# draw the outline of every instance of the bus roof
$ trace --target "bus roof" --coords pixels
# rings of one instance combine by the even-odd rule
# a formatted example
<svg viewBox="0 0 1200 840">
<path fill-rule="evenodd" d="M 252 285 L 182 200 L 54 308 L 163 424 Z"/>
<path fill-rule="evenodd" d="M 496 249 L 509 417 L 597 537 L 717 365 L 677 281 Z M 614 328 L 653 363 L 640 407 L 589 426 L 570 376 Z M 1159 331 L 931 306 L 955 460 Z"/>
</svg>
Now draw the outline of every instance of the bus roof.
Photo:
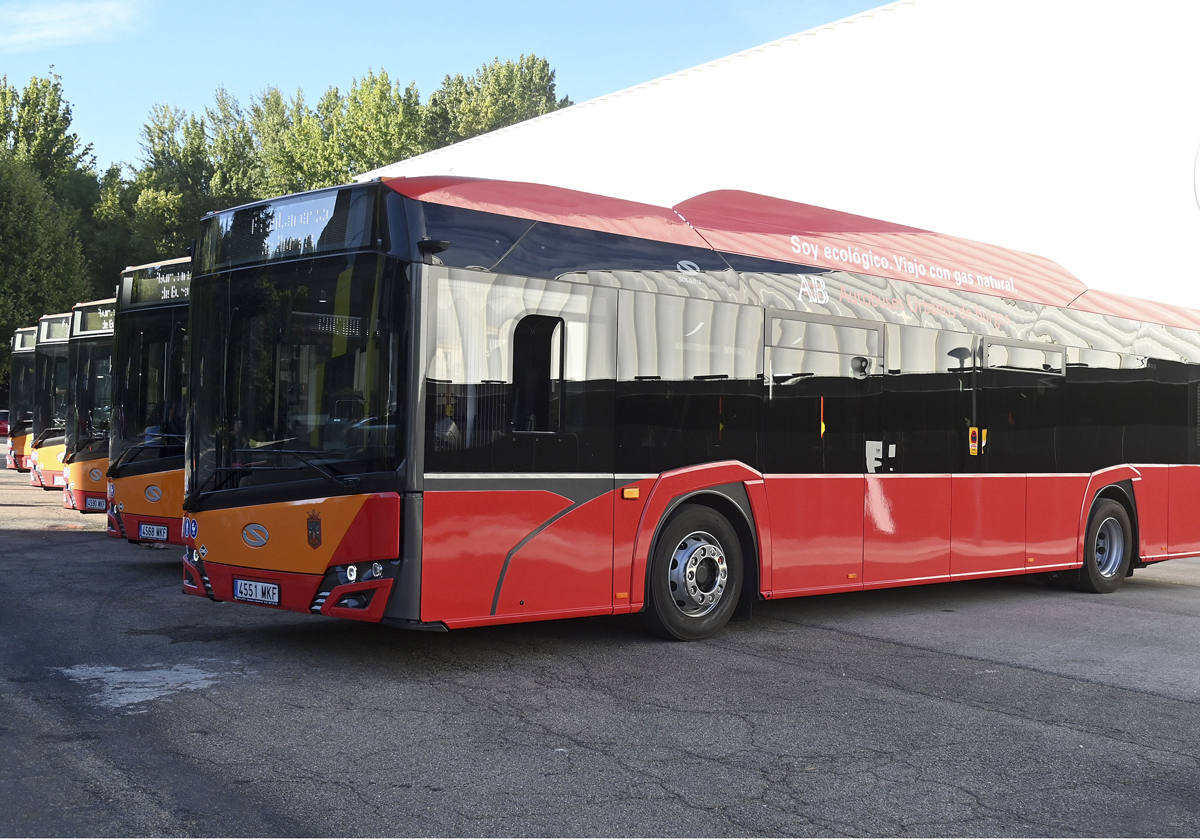
<svg viewBox="0 0 1200 840">
<path fill-rule="evenodd" d="M 395 191 L 415 200 L 479 211 L 520 217 L 543 222 L 703 248 L 709 247 L 678 214 L 667 208 L 539 184 L 448 176 L 424 176 L 404 178 L 383 178 L 383 183 Z"/>
<path fill-rule="evenodd" d="M 837 270 L 842 270 L 1191 329 L 1200 329 L 1200 310 L 1091 290 L 1068 270 L 1047 258 L 990 244 L 758 194 L 733 190 L 707 192 L 667 208 L 533 183 L 446 176 L 382 178 L 390 189 L 416 200 L 558 224 Z"/>
<path fill-rule="evenodd" d="M 182 263 L 190 262 L 191 256 L 184 256 L 163 260 L 153 261 L 145 264 L 134 266 L 128 266 L 121 270 L 121 274 L 126 274 L 133 271 L 141 270 L 150 268 L 175 265 Z"/>
</svg>

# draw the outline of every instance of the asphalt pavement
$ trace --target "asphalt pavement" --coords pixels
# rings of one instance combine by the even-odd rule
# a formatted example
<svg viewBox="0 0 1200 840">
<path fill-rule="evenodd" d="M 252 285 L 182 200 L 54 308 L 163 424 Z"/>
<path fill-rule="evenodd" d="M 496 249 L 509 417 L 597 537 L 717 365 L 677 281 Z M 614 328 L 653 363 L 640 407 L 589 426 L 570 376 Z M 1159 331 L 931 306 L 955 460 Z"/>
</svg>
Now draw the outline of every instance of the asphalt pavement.
<svg viewBox="0 0 1200 840">
<path fill-rule="evenodd" d="M 437 633 L 414 632 L 183 596 L 177 548 L 142 548 L 105 536 L 103 517 L 62 510 L 60 494 L 30 489 L 25 475 L 3 470 L 0 483 L 0 836 L 479 836 L 1195 836 L 1200 835 L 1200 560 L 1180 560 L 1139 571 L 1113 596 L 1082 594 L 1040 579 L 1007 579 L 791 600 L 759 605 L 754 617 L 700 643 L 668 643 L 645 634 L 636 615 Z"/>
</svg>

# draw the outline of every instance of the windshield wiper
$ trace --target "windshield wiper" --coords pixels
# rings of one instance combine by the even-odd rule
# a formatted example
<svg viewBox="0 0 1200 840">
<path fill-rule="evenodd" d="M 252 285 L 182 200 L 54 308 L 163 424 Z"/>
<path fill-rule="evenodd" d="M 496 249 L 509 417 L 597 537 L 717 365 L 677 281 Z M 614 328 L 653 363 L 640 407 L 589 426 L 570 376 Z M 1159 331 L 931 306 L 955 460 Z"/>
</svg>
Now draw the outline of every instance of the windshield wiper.
<svg viewBox="0 0 1200 840">
<path fill-rule="evenodd" d="M 357 485 L 359 480 L 357 477 L 339 475 L 310 456 L 325 454 L 319 450 L 304 450 L 275 448 L 272 444 L 261 447 L 232 450 L 235 456 L 241 453 L 252 453 L 268 452 L 274 454 L 289 455 L 328 479 L 343 487 L 352 487 Z M 270 467 L 258 465 L 244 466 L 240 469 L 260 470 L 287 469 L 282 467 Z M 277 443 L 284 443 L 288 441 L 284 440 Z"/>
<path fill-rule="evenodd" d="M 183 434 L 154 433 L 154 440 L 149 440 L 126 449 L 110 466 L 110 472 L 131 461 L 144 450 L 151 446 L 161 446 L 166 442 L 181 442 L 185 439 Z"/>
<path fill-rule="evenodd" d="M 63 426 L 52 426 L 43 430 L 35 439 L 31 446 L 34 448 L 41 446 L 47 439 L 56 433 L 61 434 L 65 434 L 65 425 Z"/>
<path fill-rule="evenodd" d="M 110 437 L 106 434 L 91 433 L 81 439 L 73 449 L 68 453 L 64 459 L 64 463 L 71 463 L 78 454 L 86 449 L 93 444 L 102 441 L 107 442 Z"/>
</svg>

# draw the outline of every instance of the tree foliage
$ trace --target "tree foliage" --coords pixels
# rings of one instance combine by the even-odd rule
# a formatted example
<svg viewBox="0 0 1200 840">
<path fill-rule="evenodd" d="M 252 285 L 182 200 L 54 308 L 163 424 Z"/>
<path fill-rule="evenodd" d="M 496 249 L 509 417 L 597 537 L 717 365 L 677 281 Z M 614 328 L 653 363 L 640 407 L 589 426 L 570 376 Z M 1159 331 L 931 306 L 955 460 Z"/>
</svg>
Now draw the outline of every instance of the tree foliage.
<svg viewBox="0 0 1200 840">
<path fill-rule="evenodd" d="M 74 226 L 75 216 L 58 205 L 44 185 L 37 171 L 26 161 L 17 159 L 10 151 L 0 151 L 0 336 L 10 337 L 15 329 L 35 324 L 40 315 L 64 310 L 88 297 L 90 292 L 83 253 Z M 5 340 L 0 346 L 0 382 L 8 382 L 10 344 Z"/>
<path fill-rule="evenodd" d="M 92 149 L 72 128 L 72 111 L 58 74 L 32 78 L 20 91 L 0 75 L 0 331 L 0 347 L 7 348 L 10 332 L 46 312 L 89 298 L 111 295 L 122 267 L 185 254 L 202 214 L 258 199 L 348 182 L 359 173 L 565 107 L 571 100 L 556 95 L 554 73 L 546 59 L 524 54 L 517 61 L 494 59 L 468 76 L 448 75 L 424 103 L 415 84 L 402 85 L 382 69 L 369 71 L 343 91 L 331 86 L 312 105 L 301 90 L 289 97 L 270 86 L 243 107 L 226 89 L 218 88 L 212 104 L 196 115 L 166 104 L 155 105 L 141 131 L 141 160 L 136 166 L 118 165 L 98 174 Z"/>
</svg>

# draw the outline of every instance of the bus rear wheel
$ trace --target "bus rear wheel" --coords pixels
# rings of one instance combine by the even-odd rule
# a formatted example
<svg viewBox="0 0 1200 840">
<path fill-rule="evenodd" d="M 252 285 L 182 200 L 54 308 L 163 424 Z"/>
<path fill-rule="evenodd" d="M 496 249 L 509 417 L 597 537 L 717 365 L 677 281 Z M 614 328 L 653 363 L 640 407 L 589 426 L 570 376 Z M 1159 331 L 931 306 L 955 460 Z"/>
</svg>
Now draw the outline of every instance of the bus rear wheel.
<svg viewBox="0 0 1200 840">
<path fill-rule="evenodd" d="M 743 579 L 743 557 L 740 543 L 734 530 L 725 518 L 708 508 L 697 505 L 684 505 L 667 523 L 661 534 L 650 562 L 649 601 L 644 614 L 648 630 L 665 638 L 687 641 L 709 637 L 721 629 L 729 620 L 738 605 Z"/>
<path fill-rule="evenodd" d="M 1100 499 L 1094 505 L 1089 518 L 1085 541 L 1084 564 L 1079 573 L 1078 586 L 1085 591 L 1100 593 L 1110 593 L 1119 588 L 1129 571 L 1132 562 L 1134 549 L 1131 520 L 1124 506 L 1110 499 Z"/>
</svg>

